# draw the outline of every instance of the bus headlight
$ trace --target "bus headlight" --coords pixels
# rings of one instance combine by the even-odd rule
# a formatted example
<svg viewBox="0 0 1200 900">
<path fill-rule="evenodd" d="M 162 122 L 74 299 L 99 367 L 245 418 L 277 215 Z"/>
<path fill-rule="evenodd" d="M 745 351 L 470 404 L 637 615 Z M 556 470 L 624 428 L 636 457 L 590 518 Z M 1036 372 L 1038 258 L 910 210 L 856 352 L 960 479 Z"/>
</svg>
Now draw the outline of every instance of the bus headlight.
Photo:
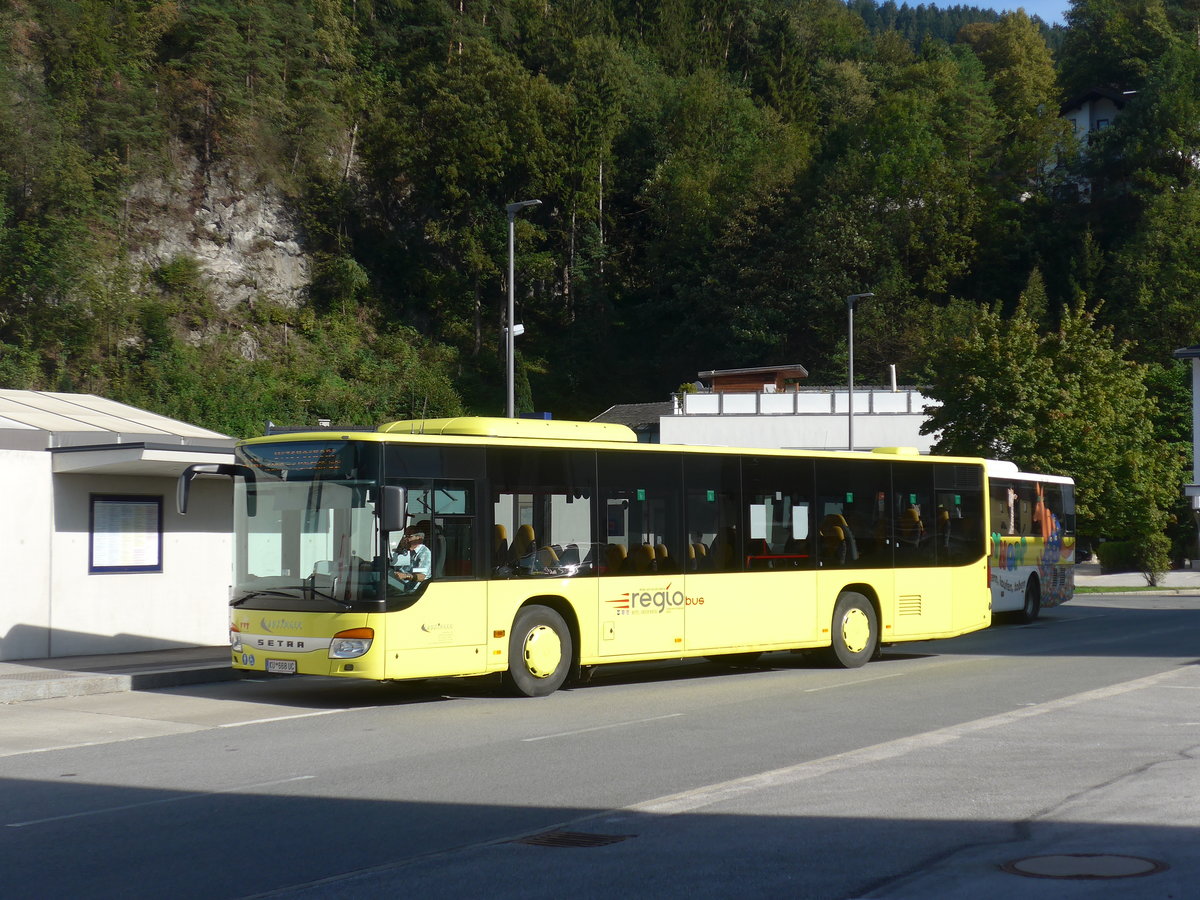
<svg viewBox="0 0 1200 900">
<path fill-rule="evenodd" d="M 374 633 L 372 628 L 357 628 L 339 632 L 332 638 L 328 655 L 332 659 L 350 659 L 363 656 L 369 651 L 373 642 Z"/>
<path fill-rule="evenodd" d="M 229 638 L 232 652 L 241 652 L 243 648 L 240 633 L 236 627 L 231 626 L 229 632 Z"/>
</svg>

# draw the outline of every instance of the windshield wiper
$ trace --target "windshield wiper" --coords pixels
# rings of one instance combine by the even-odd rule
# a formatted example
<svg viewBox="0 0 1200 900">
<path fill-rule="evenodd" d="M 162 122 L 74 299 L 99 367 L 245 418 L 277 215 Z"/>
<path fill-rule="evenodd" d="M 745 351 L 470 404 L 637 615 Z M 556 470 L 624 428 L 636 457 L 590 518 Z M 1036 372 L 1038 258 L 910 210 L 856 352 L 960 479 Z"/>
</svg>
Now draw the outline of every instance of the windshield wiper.
<svg viewBox="0 0 1200 900">
<path fill-rule="evenodd" d="M 254 598 L 264 596 L 280 597 L 290 599 L 304 599 L 306 594 L 310 594 L 337 604 L 347 609 L 353 608 L 353 604 L 328 593 L 307 585 L 297 585 L 289 590 L 283 590 L 267 589 L 247 592 L 231 602 L 231 606 L 237 607 Z"/>
<path fill-rule="evenodd" d="M 348 609 L 353 607 L 353 604 L 328 593 L 311 586 L 306 586 L 304 590 L 310 592 L 314 595 L 323 599 L 326 599 Z"/>
<path fill-rule="evenodd" d="M 259 590 L 257 591 L 251 591 L 244 594 L 231 602 L 231 606 L 238 606 L 251 599 L 261 596 L 275 596 L 296 599 L 296 594 L 287 591 L 271 590 Z"/>
</svg>

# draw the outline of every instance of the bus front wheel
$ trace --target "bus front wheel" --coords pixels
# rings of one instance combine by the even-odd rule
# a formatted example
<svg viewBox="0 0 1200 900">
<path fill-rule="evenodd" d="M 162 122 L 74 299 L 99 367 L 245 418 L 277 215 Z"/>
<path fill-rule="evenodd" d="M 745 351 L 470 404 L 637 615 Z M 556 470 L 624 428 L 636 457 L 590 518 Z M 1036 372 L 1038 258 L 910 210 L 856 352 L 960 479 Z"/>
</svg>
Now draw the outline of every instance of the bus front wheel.
<svg viewBox="0 0 1200 900">
<path fill-rule="evenodd" d="M 1040 613 L 1041 603 L 1041 594 L 1039 581 L 1036 575 L 1031 575 L 1026 586 L 1024 604 L 1018 616 L 1019 621 L 1026 624 L 1031 623 L 1037 619 Z"/>
<path fill-rule="evenodd" d="M 571 668 L 573 649 L 571 634 L 561 615 L 548 607 L 534 605 L 522 608 L 516 616 L 510 636 L 509 653 L 509 664 L 505 677 L 506 686 L 516 695 L 530 697 L 545 696 L 554 692 L 564 683 Z"/>
<path fill-rule="evenodd" d="M 872 604 L 865 596 L 852 592 L 844 592 L 838 598 L 832 618 L 830 660 L 843 668 L 856 668 L 863 665 L 874 656 L 879 643 L 878 617 Z"/>
</svg>

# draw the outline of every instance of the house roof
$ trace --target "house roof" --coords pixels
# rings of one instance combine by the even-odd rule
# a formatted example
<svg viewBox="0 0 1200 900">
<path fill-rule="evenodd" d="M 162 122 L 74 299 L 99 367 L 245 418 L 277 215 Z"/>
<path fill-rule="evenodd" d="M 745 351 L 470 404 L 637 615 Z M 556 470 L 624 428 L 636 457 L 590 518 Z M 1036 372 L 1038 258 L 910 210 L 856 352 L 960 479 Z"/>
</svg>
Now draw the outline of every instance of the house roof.
<svg viewBox="0 0 1200 900">
<path fill-rule="evenodd" d="M 53 471 L 60 473 L 81 473 L 175 475 L 194 462 L 219 462 L 218 456 L 228 453 L 230 462 L 235 439 L 217 432 L 94 395 L 0 389 L 0 450 L 47 451 L 54 453 Z"/>
<path fill-rule="evenodd" d="M 1071 98 L 1060 106 L 1060 114 L 1064 114 L 1071 110 L 1080 108 L 1088 101 L 1098 99 L 1107 99 L 1114 103 L 1118 108 L 1123 108 L 1127 103 L 1134 92 L 1127 92 L 1117 88 L 1100 86 L 1091 88 Z"/>
<path fill-rule="evenodd" d="M 123 443 L 148 440 L 160 443 L 221 445 L 232 446 L 233 439 L 216 432 L 94 395 L 0 389 L 0 447 L 9 447 L 9 439 L 15 438 L 19 449 L 30 449 L 29 443 L 40 443 L 41 448 L 104 443 Z M 33 440 L 22 440 L 17 436 L 27 436 Z"/>
<path fill-rule="evenodd" d="M 625 425 L 637 431 L 643 431 L 652 427 L 657 428 L 661 417 L 671 415 L 674 409 L 672 400 L 658 402 L 614 405 L 590 421 Z"/>
<path fill-rule="evenodd" d="M 804 367 L 798 364 L 730 369 L 699 372 L 698 377 L 702 380 L 708 380 L 714 377 L 745 375 L 792 374 L 798 377 L 808 377 L 808 372 Z"/>
<path fill-rule="evenodd" d="M 1177 359 L 1200 359 L 1200 345 L 1194 345 L 1192 346 L 1178 349 L 1173 352 L 1173 357 Z"/>
</svg>

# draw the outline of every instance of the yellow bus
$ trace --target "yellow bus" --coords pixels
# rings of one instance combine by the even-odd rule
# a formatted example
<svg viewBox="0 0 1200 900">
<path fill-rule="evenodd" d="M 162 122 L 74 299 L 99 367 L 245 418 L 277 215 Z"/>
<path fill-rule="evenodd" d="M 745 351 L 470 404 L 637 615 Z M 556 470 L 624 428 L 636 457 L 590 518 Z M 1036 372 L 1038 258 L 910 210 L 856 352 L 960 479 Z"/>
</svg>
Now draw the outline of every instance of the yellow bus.
<svg viewBox="0 0 1200 900">
<path fill-rule="evenodd" d="M 544 696 L 600 664 L 821 649 L 835 664 L 856 668 L 872 658 L 883 644 L 957 636 L 990 625 L 985 464 L 981 459 L 924 457 L 904 448 L 866 453 L 778 451 L 646 444 L 621 425 L 525 419 L 459 418 L 393 422 L 373 432 L 306 432 L 249 439 L 238 444 L 236 464 L 192 466 L 179 480 L 179 506 L 186 511 L 189 482 L 199 474 L 235 477 L 235 570 L 230 599 L 232 665 L 245 670 L 391 680 L 499 674 L 517 695 Z M 420 532 L 426 549 L 410 556 L 410 535 Z"/>
<path fill-rule="evenodd" d="M 1074 593 L 1075 528 L 1074 481 L 1068 477 L 1021 472 L 1012 462 L 988 460 L 991 537 L 990 576 L 993 612 L 1011 612 L 1025 624 L 1034 621 L 1043 609 L 1070 601 Z"/>
</svg>

